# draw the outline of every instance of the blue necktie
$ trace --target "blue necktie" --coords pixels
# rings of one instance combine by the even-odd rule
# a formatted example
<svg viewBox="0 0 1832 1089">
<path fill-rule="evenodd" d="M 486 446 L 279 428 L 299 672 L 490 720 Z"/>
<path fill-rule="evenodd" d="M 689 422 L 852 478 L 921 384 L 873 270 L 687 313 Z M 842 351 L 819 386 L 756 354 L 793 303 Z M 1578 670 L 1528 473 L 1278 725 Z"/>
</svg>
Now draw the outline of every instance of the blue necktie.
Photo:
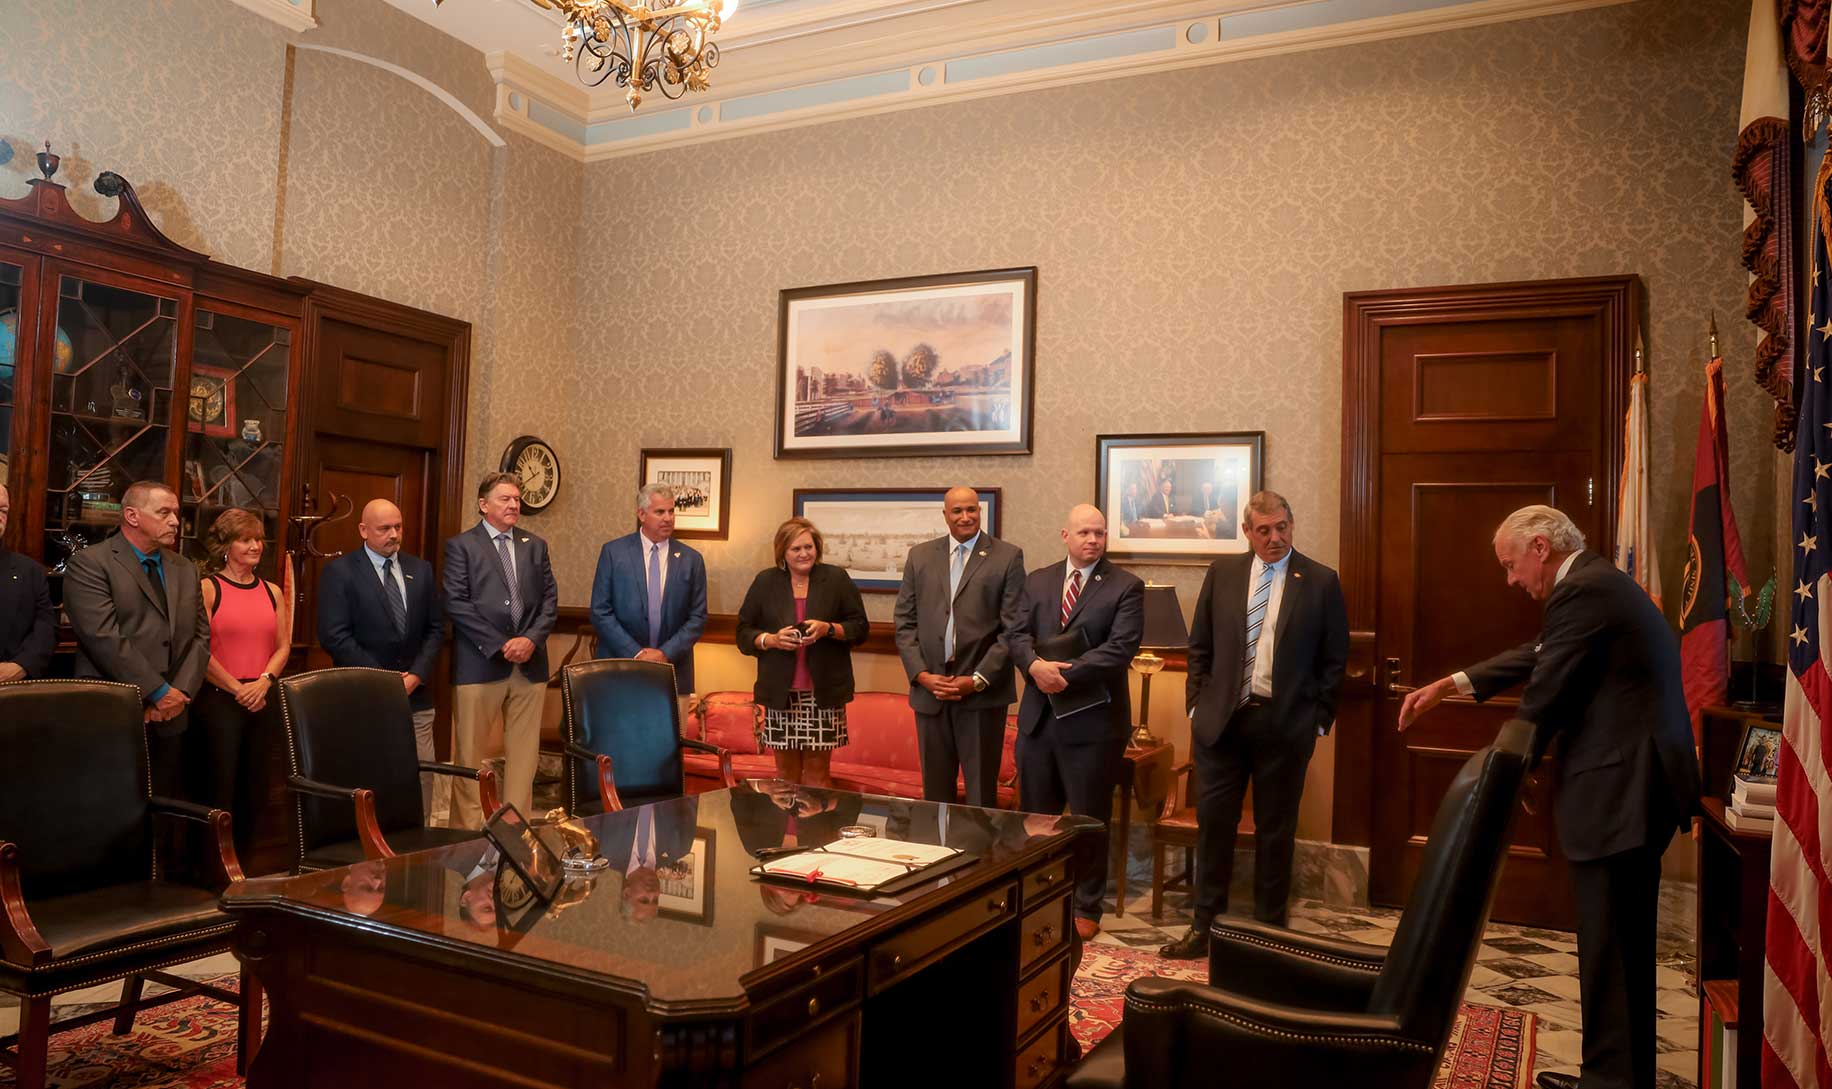
<svg viewBox="0 0 1832 1089">
<path fill-rule="evenodd" d="M 381 570 L 381 576 L 389 620 L 397 638 L 405 636 L 407 625 L 405 602 L 393 577 L 392 558 L 385 558 Z"/>
<path fill-rule="evenodd" d="M 508 533 L 496 537 L 497 548 L 509 594 L 509 605 L 512 625 L 519 626 L 521 621 L 522 605 L 520 590 L 512 555 L 512 545 Z"/>
<path fill-rule="evenodd" d="M 953 551 L 953 557 L 950 570 L 949 591 L 949 613 L 944 638 L 944 658 L 947 663 L 953 663 L 955 651 L 955 623 L 953 609 L 953 602 L 958 590 L 971 542 L 958 544 Z"/>
<path fill-rule="evenodd" d="M 649 648 L 659 647 L 661 624 L 662 584 L 660 562 L 660 544 L 652 542 L 649 545 L 649 557 L 647 573 L 648 614 L 649 624 Z"/>
<path fill-rule="evenodd" d="M 1247 635 L 1243 662 L 1241 686 L 1237 706 L 1246 703 L 1252 694 L 1252 685 L 1257 645 L 1268 608 L 1273 569 L 1271 565 L 1264 565 L 1264 569 L 1250 599 L 1247 626 Z"/>
</svg>

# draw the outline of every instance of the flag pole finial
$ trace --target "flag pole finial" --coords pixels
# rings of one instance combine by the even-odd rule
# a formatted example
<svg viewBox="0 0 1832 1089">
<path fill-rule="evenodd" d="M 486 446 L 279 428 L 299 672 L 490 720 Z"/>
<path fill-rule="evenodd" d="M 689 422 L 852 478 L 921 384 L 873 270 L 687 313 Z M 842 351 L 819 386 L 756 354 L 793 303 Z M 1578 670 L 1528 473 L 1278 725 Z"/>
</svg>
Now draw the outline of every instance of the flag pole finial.
<svg viewBox="0 0 1832 1089">
<path fill-rule="evenodd" d="M 1720 357 L 1718 331 L 1715 319 L 1715 309 L 1710 312 L 1709 335 L 1710 358 L 1716 358 Z"/>
<path fill-rule="evenodd" d="M 1634 353 L 1634 373 L 1638 375 L 1645 373 L 1644 350 L 1644 342 L 1639 331 L 1637 331 Z"/>
</svg>

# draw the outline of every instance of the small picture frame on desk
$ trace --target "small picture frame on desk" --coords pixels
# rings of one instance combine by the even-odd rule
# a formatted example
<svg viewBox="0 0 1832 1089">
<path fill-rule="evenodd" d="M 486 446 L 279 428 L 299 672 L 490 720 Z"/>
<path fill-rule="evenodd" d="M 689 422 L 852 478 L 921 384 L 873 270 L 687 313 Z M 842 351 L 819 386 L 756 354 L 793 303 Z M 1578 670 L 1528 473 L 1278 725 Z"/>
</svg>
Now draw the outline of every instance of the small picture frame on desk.
<svg viewBox="0 0 1832 1089">
<path fill-rule="evenodd" d="M 1776 782 L 1781 741 L 1781 730 L 1779 726 L 1770 726 L 1758 721 L 1749 721 L 1745 726 L 1736 751 L 1736 760 L 1732 771 L 1733 779 L 1740 778 L 1752 783 L 1772 784 Z"/>
</svg>

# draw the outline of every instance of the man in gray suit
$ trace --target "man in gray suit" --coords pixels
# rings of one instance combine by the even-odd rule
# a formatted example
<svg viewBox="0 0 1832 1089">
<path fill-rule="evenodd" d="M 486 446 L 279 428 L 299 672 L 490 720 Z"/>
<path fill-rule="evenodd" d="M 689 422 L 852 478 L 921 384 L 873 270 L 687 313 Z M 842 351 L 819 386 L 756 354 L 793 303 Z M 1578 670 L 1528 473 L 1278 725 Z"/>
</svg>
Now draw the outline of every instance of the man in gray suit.
<svg viewBox="0 0 1832 1089">
<path fill-rule="evenodd" d="M 896 643 L 911 685 L 910 704 L 915 712 L 925 800 L 955 802 L 957 771 L 964 780 L 966 803 L 976 806 L 994 807 L 1007 710 L 1015 695 L 1013 673 L 1004 637 L 1018 619 L 1024 576 L 1022 550 L 982 532 L 980 499 L 972 488 L 955 487 L 944 497 L 944 516 L 950 534 L 916 545 L 909 551 L 894 612 Z"/>
<path fill-rule="evenodd" d="M 145 705 L 153 794 L 179 798 L 188 706 L 204 681 L 209 655 L 210 623 L 201 598 L 199 573 L 192 562 L 174 551 L 179 526 L 178 499 L 173 489 L 158 481 L 144 481 L 131 484 L 122 500 L 120 533 L 77 553 L 69 560 L 64 583 L 64 604 L 77 639 L 76 675 L 122 682 L 138 686 Z"/>
</svg>

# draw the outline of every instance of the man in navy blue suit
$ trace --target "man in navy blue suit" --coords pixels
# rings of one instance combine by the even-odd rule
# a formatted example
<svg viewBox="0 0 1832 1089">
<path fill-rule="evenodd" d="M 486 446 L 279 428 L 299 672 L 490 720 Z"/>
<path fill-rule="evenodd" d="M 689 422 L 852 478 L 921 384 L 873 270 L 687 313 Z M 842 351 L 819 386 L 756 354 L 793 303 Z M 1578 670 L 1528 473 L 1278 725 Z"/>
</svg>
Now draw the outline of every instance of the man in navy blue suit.
<svg viewBox="0 0 1832 1089">
<path fill-rule="evenodd" d="M 694 646 L 704 629 L 707 616 L 707 582 L 703 559 L 697 551 L 673 539 L 676 497 L 670 484 L 652 483 L 640 488 L 637 499 L 638 530 L 603 545 L 594 576 L 590 615 L 597 636 L 596 655 L 601 658 L 628 658 L 673 664 L 678 695 L 684 697 L 694 692 Z"/>
<path fill-rule="evenodd" d="M 29 557 L 11 552 L 0 546 L 0 682 L 43 676 L 50 663 L 55 641 L 55 622 L 48 594 L 48 583 L 43 569 Z M 6 486 L 0 483 L 0 538 L 5 534 L 11 500 Z"/>
<path fill-rule="evenodd" d="M 446 612 L 453 622 L 454 763 L 478 767 L 486 734 L 500 715 L 506 763 L 502 798 L 525 814 L 530 812 L 548 670 L 546 642 L 557 620 L 557 590 L 546 541 L 520 529 L 520 478 L 511 472 L 486 473 L 478 488 L 479 524 L 445 542 L 443 574 Z M 453 827 L 480 828 L 484 819 L 475 782 L 454 781 Z"/>
<path fill-rule="evenodd" d="M 434 731 L 435 712 L 431 684 L 443 634 L 443 612 L 431 564 L 401 550 L 403 514 L 394 503 L 377 497 L 365 506 L 357 527 L 364 548 L 331 560 L 321 571 L 317 604 L 318 641 L 335 665 L 377 668 L 399 672 L 411 705 L 417 755 L 421 761 L 435 760 Z M 435 783 L 433 775 L 421 774 L 423 817 L 431 817 Z"/>
<path fill-rule="evenodd" d="M 1070 511 L 1062 532 L 1067 559 L 1032 571 L 1026 580 L 1019 622 L 1008 634 L 1010 657 L 1027 682 L 1020 706 L 1015 755 L 1023 810 L 1057 816 L 1066 807 L 1074 814 L 1100 820 L 1099 832 L 1085 839 L 1073 908 L 1077 933 L 1083 941 L 1098 933 L 1108 870 L 1107 821 L 1130 727 L 1129 667 L 1143 636 L 1143 581 L 1106 560 L 1107 526 L 1099 509 L 1085 503 Z"/>
</svg>

